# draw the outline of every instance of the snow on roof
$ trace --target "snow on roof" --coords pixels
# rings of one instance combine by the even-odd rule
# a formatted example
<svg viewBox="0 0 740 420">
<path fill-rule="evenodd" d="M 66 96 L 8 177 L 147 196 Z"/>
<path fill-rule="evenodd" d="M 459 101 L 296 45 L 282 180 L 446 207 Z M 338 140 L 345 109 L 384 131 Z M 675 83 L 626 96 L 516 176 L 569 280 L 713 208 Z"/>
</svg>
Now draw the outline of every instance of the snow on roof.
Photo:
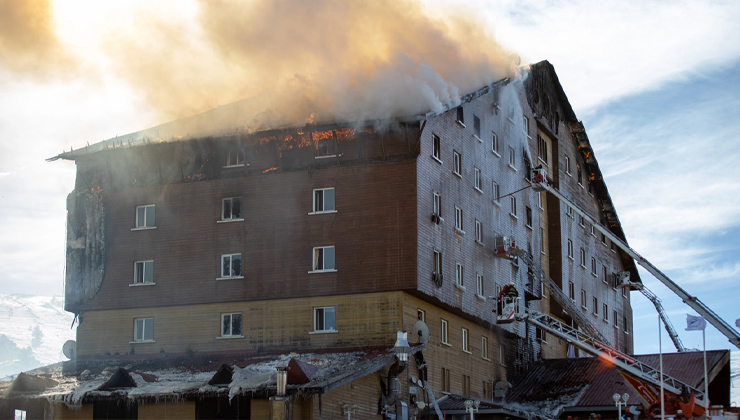
<svg viewBox="0 0 740 420">
<path fill-rule="evenodd" d="M 114 398 L 127 399 L 180 399 L 195 395 L 212 393 L 232 396 L 250 393 L 272 394 L 276 390 L 276 365 L 287 365 L 292 358 L 319 368 L 307 384 L 288 384 L 288 392 L 303 393 L 325 393 L 345 383 L 378 370 L 394 361 L 396 356 L 392 348 L 367 348 L 350 351 L 336 350 L 318 353 L 298 353 L 266 355 L 242 358 L 238 357 L 209 357 L 128 361 L 124 360 L 108 361 L 70 361 L 44 367 L 27 373 L 41 378 L 50 379 L 58 383 L 33 395 L 52 401 L 59 401 L 71 406 L 79 406 L 85 401 Z M 136 387 L 110 388 L 104 387 L 121 367 L 136 383 Z M 233 369 L 232 381 L 225 386 L 209 385 L 211 379 L 224 363 Z M 0 391 L 10 388 L 12 381 L 0 382 Z M 411 353 L 422 350 L 422 345 L 411 349 Z"/>
</svg>

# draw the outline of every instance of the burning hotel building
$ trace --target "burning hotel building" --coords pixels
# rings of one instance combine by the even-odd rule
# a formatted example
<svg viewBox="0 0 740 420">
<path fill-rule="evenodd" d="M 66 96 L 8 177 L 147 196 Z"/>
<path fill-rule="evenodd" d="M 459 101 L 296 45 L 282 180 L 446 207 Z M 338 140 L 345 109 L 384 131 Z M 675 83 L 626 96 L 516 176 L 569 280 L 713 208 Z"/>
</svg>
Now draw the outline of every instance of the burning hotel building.
<svg viewBox="0 0 740 420">
<path fill-rule="evenodd" d="M 549 62 L 533 64 L 521 79 L 506 78 L 468 94 L 442 111 L 397 118 L 382 128 L 366 122 L 322 123 L 250 132 L 235 130 L 193 134 L 173 142 L 166 139 L 170 125 L 116 138 L 56 156 L 77 164 L 76 188 L 68 197 L 66 307 L 77 319 L 76 361 L 64 369 L 80 381 L 45 387 L 55 417 L 318 418 L 434 417 L 443 403 L 448 413 L 464 414 L 463 399 L 481 400 L 479 416 L 525 418 L 529 415 L 507 405 L 503 397 L 536 361 L 574 356 L 576 350 L 565 341 L 518 317 L 526 311 L 536 311 L 592 334 L 622 353 L 633 354 L 629 287 L 617 287 L 626 272 L 639 282 L 633 260 L 548 191 L 535 191 L 532 176 L 540 176 L 620 238 L 625 238 L 583 125 L 577 119 Z M 174 123 L 192 133 L 202 133 L 227 107 Z M 501 306 L 498 299 L 512 294 L 515 309 Z M 399 331 L 408 332 L 407 341 L 396 342 Z M 288 378 L 273 373 L 284 364 Z"/>
</svg>

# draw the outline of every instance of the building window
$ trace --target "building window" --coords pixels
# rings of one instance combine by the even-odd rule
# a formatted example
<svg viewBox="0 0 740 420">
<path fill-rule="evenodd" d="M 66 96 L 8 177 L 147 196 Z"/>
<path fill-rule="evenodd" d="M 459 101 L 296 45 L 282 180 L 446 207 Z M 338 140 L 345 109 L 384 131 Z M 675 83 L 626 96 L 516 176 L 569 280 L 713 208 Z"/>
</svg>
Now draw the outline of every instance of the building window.
<svg viewBox="0 0 740 420">
<path fill-rule="evenodd" d="M 474 170 L 475 175 L 474 184 L 475 188 L 480 192 L 482 192 L 482 178 L 480 169 L 476 167 Z"/>
<path fill-rule="evenodd" d="M 593 307 L 593 314 L 596 316 L 598 316 L 598 301 L 597 297 L 593 297 L 592 301 Z"/>
<path fill-rule="evenodd" d="M 607 245 L 606 236 L 602 231 L 601 233 L 601 243 L 606 246 Z"/>
<path fill-rule="evenodd" d="M 464 232 L 463 225 L 463 210 L 455 205 L 455 228 L 459 231 Z"/>
<path fill-rule="evenodd" d="M 470 383 L 470 376 L 468 375 L 463 374 L 462 377 L 462 393 L 464 396 L 468 396 L 471 394 Z"/>
<path fill-rule="evenodd" d="M 484 293 L 484 286 L 483 277 L 481 274 L 477 274 L 476 278 L 477 286 L 477 295 L 480 296 L 485 296 Z"/>
<path fill-rule="evenodd" d="M 221 313 L 221 337 L 242 337 L 242 313 Z"/>
<path fill-rule="evenodd" d="M 476 236 L 476 240 L 478 243 L 482 243 L 482 223 L 478 220 L 476 220 L 475 223 L 475 228 L 476 226 L 475 232 Z"/>
<path fill-rule="evenodd" d="M 313 248 L 313 265 L 312 267 L 313 271 L 335 271 L 335 250 L 334 246 L 326 246 L 324 247 L 317 247 Z"/>
<path fill-rule="evenodd" d="M 221 219 L 225 221 L 232 220 L 242 220 L 242 201 L 241 197 L 231 197 L 222 199 L 222 215 Z"/>
<path fill-rule="evenodd" d="M 426 321 L 425 316 L 425 311 L 421 309 L 417 309 L 417 319 L 423 322 L 425 322 Z"/>
<path fill-rule="evenodd" d="M 582 248 L 580 248 L 580 263 L 581 267 L 585 268 L 586 266 L 586 254 L 584 249 Z"/>
<path fill-rule="evenodd" d="M 544 228 L 540 228 L 540 252 L 543 254 L 545 254 L 546 250 L 545 241 L 546 243 L 546 233 Z"/>
<path fill-rule="evenodd" d="M 547 143 L 545 139 L 541 136 L 538 134 L 537 139 L 538 137 L 538 158 L 546 165 L 548 165 L 548 154 Z"/>
<path fill-rule="evenodd" d="M 542 329 L 538 327 L 536 327 L 535 331 L 537 340 L 542 342 L 546 342 L 546 332 Z"/>
<path fill-rule="evenodd" d="M 437 193 L 433 193 L 433 214 L 439 217 L 441 217 L 441 195 Z"/>
<path fill-rule="evenodd" d="M 491 143 L 491 151 L 498 156 L 500 156 L 500 147 L 498 137 L 496 133 L 492 132 Z"/>
<path fill-rule="evenodd" d="M 621 288 L 622 290 L 622 295 L 625 299 L 628 295 L 627 294 L 629 288 L 627 287 L 623 287 Z M 615 283 L 616 285 L 616 280 Z"/>
<path fill-rule="evenodd" d="M 313 204 L 313 213 L 331 212 L 335 211 L 335 188 L 324 188 L 322 189 L 317 189 L 313 190 L 313 195 L 314 199 Z"/>
<path fill-rule="evenodd" d="M 516 170 L 516 156 L 515 149 L 511 147 L 509 147 L 509 153 L 508 164 L 511 168 Z"/>
<path fill-rule="evenodd" d="M 434 134 L 432 135 L 433 141 L 433 149 L 432 154 L 433 158 L 437 159 L 437 160 L 441 161 L 441 141 L 440 137 Z"/>
<path fill-rule="evenodd" d="M 526 224 L 527 227 L 531 228 L 533 223 L 533 215 L 532 210 L 529 206 L 525 206 Z"/>
<path fill-rule="evenodd" d="M 603 313 L 602 311 L 603 320 L 604 322 L 608 322 L 608 306 L 605 302 L 603 305 Z"/>
<path fill-rule="evenodd" d="M 240 253 L 236 254 L 223 254 L 221 257 L 221 278 L 238 278 L 242 277 L 241 270 L 241 254 Z"/>
<path fill-rule="evenodd" d="M 623 316 L 623 329 L 625 333 L 625 334 L 629 334 L 629 332 L 627 318 L 626 316 Z"/>
<path fill-rule="evenodd" d="M 614 328 L 619 328 L 618 325 L 618 314 L 616 310 L 613 311 L 613 316 L 612 320 Z"/>
<path fill-rule="evenodd" d="M 585 227 L 585 220 L 583 216 L 581 215 L 579 215 L 579 226 L 586 228 Z"/>
<path fill-rule="evenodd" d="M 244 166 L 245 162 L 243 152 L 235 150 L 230 150 L 226 156 L 226 162 L 225 167 Z"/>
<path fill-rule="evenodd" d="M 464 113 L 463 108 L 462 106 L 458 106 L 456 112 L 457 122 L 463 125 L 464 127 Z"/>
<path fill-rule="evenodd" d="M 27 411 L 25 410 L 18 409 L 14 409 L 14 420 L 27 420 Z"/>
<path fill-rule="evenodd" d="M 469 353 L 470 352 L 469 341 L 469 333 L 468 329 L 464 328 L 462 328 L 462 350 Z"/>
<path fill-rule="evenodd" d="M 572 240 L 568 239 L 567 242 L 567 254 L 568 258 L 573 259 L 574 259 L 573 244 Z"/>
<path fill-rule="evenodd" d="M 441 383 L 442 392 L 446 392 L 449 393 L 450 391 L 450 373 L 449 369 L 445 368 L 442 368 L 442 372 Z"/>
<path fill-rule="evenodd" d="M 575 217 L 574 216 L 574 212 L 573 210 L 570 206 L 566 206 L 566 215 L 571 218 Z"/>
<path fill-rule="evenodd" d="M 441 342 L 444 344 L 449 344 L 448 341 L 448 324 L 446 320 L 442 319 L 441 322 Z"/>
<path fill-rule="evenodd" d="M 597 265 L 596 260 L 593 256 L 591 259 L 591 274 L 594 276 L 598 275 L 597 274 Z"/>
<path fill-rule="evenodd" d="M 331 331 L 336 331 L 335 324 L 335 307 L 320 307 L 314 308 L 314 332 Z"/>
<path fill-rule="evenodd" d="M 590 226 L 591 231 L 591 235 L 595 237 L 596 237 L 596 233 L 595 226 L 596 225 L 592 224 Z"/>
<path fill-rule="evenodd" d="M 474 115 L 474 134 L 476 137 L 476 138 L 480 139 L 481 127 L 481 125 L 480 120 L 478 116 Z"/>
<path fill-rule="evenodd" d="M 541 191 L 543 192 L 538 193 L 538 207 L 540 210 L 544 210 L 544 204 L 546 200 L 545 191 Z"/>
<path fill-rule="evenodd" d="M 464 287 L 464 268 L 462 264 L 458 263 L 456 263 L 456 284 L 459 286 Z"/>
<path fill-rule="evenodd" d="M 153 259 L 148 261 L 138 261 L 134 263 L 134 284 L 154 284 L 153 275 Z"/>
<path fill-rule="evenodd" d="M 579 186 L 583 187 L 582 172 L 582 170 L 580 164 L 577 164 L 577 181 Z"/>
<path fill-rule="evenodd" d="M 499 362 L 502 366 L 506 366 L 506 350 L 505 345 L 501 344 L 499 346 Z"/>
<path fill-rule="evenodd" d="M 512 195 L 510 197 L 510 214 L 515 217 L 517 216 L 517 206 L 516 197 Z"/>
<path fill-rule="evenodd" d="M 433 254 L 434 261 L 433 262 L 434 268 L 433 266 L 434 272 L 433 270 L 434 274 L 440 274 L 441 276 L 442 270 L 442 253 L 439 251 L 435 250 Z"/>
<path fill-rule="evenodd" d="M 573 282 L 571 281 L 569 281 L 569 298 L 574 301 L 575 301 L 575 286 Z"/>
<path fill-rule="evenodd" d="M 581 291 L 581 306 L 585 309 L 587 309 L 587 295 L 585 290 L 583 288 Z"/>
<path fill-rule="evenodd" d="M 488 340 L 487 337 L 483 336 L 481 338 L 481 357 L 486 360 L 489 360 L 488 344 Z"/>
<path fill-rule="evenodd" d="M 461 176 L 461 154 L 454 150 L 453 155 L 453 171 L 455 175 Z"/>
<path fill-rule="evenodd" d="M 607 267 L 604 265 L 602 265 L 602 280 L 605 284 L 609 284 L 608 283 L 607 277 L 608 279 Z M 615 288 L 616 286 L 616 281 L 614 284 Z"/>
<path fill-rule="evenodd" d="M 523 116 L 523 127 L 525 134 L 529 135 L 529 127 L 528 118 L 525 116 Z"/>
<path fill-rule="evenodd" d="M 498 203 L 499 201 L 499 185 L 494 181 L 492 181 L 492 190 L 493 198 L 494 202 Z"/>
<path fill-rule="evenodd" d="M 564 159 L 564 163 L 565 171 L 568 176 L 571 176 L 570 160 L 568 156 L 565 156 Z"/>
<path fill-rule="evenodd" d="M 146 342 L 153 341 L 153 318 L 135 318 L 134 321 L 134 342 Z"/>
<path fill-rule="evenodd" d="M 146 205 L 142 206 L 136 206 L 136 216 L 135 225 L 137 229 L 150 228 L 155 228 L 155 205 Z"/>
</svg>

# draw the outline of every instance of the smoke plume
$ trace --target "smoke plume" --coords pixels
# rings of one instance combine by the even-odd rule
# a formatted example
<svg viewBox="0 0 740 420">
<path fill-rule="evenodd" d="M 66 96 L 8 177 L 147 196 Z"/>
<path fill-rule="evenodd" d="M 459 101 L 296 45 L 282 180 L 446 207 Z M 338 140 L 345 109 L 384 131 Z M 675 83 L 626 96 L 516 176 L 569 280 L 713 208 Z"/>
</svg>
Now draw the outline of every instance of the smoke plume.
<svg viewBox="0 0 740 420">
<path fill-rule="evenodd" d="M 33 0 L 15 1 L 0 1 L 0 71 L 8 72 L 13 75 L 27 76 L 39 80 L 66 75 L 75 65 L 72 58 L 58 40 L 54 29 L 52 9 L 49 0 Z"/>
<path fill-rule="evenodd" d="M 220 117 L 225 125 L 247 127 L 253 130 L 289 125 L 301 125 L 311 121 L 322 122 L 377 120 L 439 110 L 459 102 L 460 96 L 509 75 L 516 64 L 514 55 L 500 46 L 480 23 L 470 18 L 447 19 L 443 22 L 428 17 L 420 4 L 409 0 L 342 1 L 338 0 L 291 1 L 287 0 L 257 0 L 246 3 L 221 0 L 203 1 L 191 21 L 142 14 L 124 28 L 113 29 L 105 40 L 119 76 L 125 79 L 166 119 L 185 117 L 245 98 L 253 98 L 246 106 L 224 107 Z"/>
</svg>

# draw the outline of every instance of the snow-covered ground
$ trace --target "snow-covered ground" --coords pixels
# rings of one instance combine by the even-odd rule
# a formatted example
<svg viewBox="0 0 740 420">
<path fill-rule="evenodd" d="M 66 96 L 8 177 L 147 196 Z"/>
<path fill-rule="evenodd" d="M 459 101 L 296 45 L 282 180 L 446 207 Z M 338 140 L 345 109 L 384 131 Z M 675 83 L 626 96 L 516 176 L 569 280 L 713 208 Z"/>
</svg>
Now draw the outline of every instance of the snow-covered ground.
<svg viewBox="0 0 740 420">
<path fill-rule="evenodd" d="M 0 378 L 38 367 L 66 360 L 62 352 L 62 346 L 69 339 L 75 340 L 75 329 L 70 328 L 73 319 L 73 315 L 63 310 L 63 297 L 55 296 L 0 295 Z"/>
</svg>

